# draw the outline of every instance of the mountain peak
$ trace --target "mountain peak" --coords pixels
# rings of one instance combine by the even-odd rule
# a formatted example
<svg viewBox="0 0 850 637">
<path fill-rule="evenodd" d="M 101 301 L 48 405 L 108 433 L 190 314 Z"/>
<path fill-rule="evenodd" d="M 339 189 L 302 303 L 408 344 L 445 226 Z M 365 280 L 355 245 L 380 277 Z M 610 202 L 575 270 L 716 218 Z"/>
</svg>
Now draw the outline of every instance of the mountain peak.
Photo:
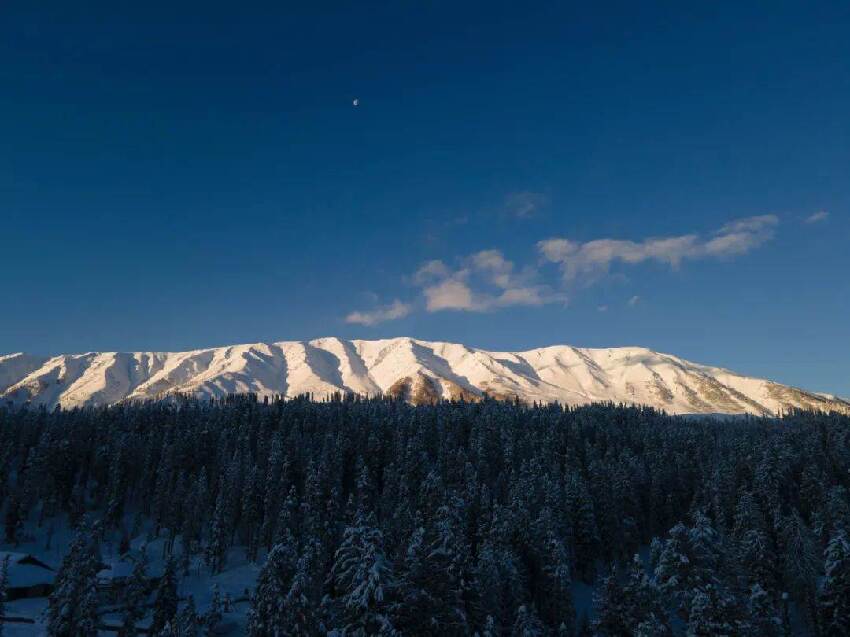
<svg viewBox="0 0 850 637">
<path fill-rule="evenodd" d="M 110 404 L 129 399 L 152 399 L 179 392 L 204 397 L 219 397 L 230 393 L 253 392 L 261 396 L 297 396 L 308 392 L 318 398 L 337 392 L 394 395 L 418 404 L 443 399 L 479 400 L 486 395 L 497 398 L 575 405 L 599 401 L 645 404 L 673 413 L 727 413 L 769 415 L 795 408 L 850 413 L 850 403 L 830 395 L 810 392 L 762 379 L 747 377 L 721 368 L 702 365 L 642 347 L 586 348 L 558 345 L 517 352 L 494 352 L 449 342 L 433 342 L 404 337 L 375 340 L 347 340 L 332 336 L 305 341 L 245 344 L 178 352 L 109 352 L 41 357 L 22 354 L 0 355 L 0 403 L 71 407 Z"/>
</svg>

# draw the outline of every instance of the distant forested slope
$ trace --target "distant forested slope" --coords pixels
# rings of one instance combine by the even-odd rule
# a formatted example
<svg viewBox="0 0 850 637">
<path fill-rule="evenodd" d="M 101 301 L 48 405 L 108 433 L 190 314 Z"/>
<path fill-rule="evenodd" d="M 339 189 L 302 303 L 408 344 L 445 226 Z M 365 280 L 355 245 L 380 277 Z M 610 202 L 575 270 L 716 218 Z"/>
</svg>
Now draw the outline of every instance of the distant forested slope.
<svg viewBox="0 0 850 637">
<path fill-rule="evenodd" d="M 11 553 L 4 587 L 22 592 L 20 557 L 65 542 L 42 607 L 7 598 L 5 616 L 29 616 L 36 624 L 0 623 L 11 634 L 87 635 L 114 630 L 129 635 L 139 628 L 163 635 L 246 633 L 253 635 L 570 635 L 850 635 L 850 417 L 799 412 L 780 420 L 680 419 L 646 409 L 597 404 L 568 410 L 556 405 L 537 407 L 489 400 L 413 406 L 399 400 L 337 400 L 319 403 L 303 399 L 264 403 L 249 395 L 208 402 L 186 400 L 61 411 L 0 408 L 0 505 L 6 530 L 0 553 Z M 126 573 L 106 581 L 107 552 L 126 562 Z M 591 585 L 596 592 L 592 611 L 577 597 Z M 205 591 L 215 582 L 233 591 Z M 61 529 L 77 529 L 63 540 Z"/>
</svg>

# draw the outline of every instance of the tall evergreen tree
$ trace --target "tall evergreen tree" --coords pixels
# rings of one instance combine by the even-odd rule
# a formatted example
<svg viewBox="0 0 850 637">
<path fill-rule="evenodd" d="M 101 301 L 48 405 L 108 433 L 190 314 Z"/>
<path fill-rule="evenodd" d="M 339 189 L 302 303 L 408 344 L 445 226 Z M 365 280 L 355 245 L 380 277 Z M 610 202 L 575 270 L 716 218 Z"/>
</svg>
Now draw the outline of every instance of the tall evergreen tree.
<svg viewBox="0 0 850 637">
<path fill-rule="evenodd" d="M 199 637 L 200 633 L 200 621 L 193 596 L 189 595 L 185 604 L 178 614 L 176 623 L 180 637 Z"/>
<path fill-rule="evenodd" d="M 612 568 L 611 572 L 602 581 L 594 596 L 594 602 L 595 618 L 592 623 L 594 635 L 601 637 L 618 637 L 629 634 L 631 627 L 629 623 L 630 618 L 625 604 L 624 593 L 618 579 L 616 569 Z"/>
<path fill-rule="evenodd" d="M 331 577 L 338 602 L 338 627 L 345 635 L 360 636 L 381 634 L 389 635 L 394 633 L 390 612 L 395 585 L 392 568 L 383 551 L 383 536 L 375 525 L 374 516 L 361 510 L 357 514 L 353 524 L 346 528 L 341 546 L 336 552 Z"/>
<path fill-rule="evenodd" d="M 819 588 L 818 597 L 819 622 L 821 630 L 821 634 L 827 637 L 837 637 L 841 635 L 850 635 L 850 543 L 846 531 L 840 530 L 831 538 L 825 551 L 824 558 L 825 562 L 824 575 Z"/>
<path fill-rule="evenodd" d="M 248 635 L 254 637 L 272 637 L 283 633 L 289 624 L 284 602 L 291 585 L 291 581 L 295 571 L 295 563 L 296 555 L 294 541 L 290 534 L 287 541 L 275 544 L 259 574 L 256 589 L 251 601 L 248 626 Z M 289 533 L 288 528 L 284 532 Z"/>
<path fill-rule="evenodd" d="M 63 637 L 71 635 L 84 637 L 96 635 L 98 598 L 97 593 L 97 574 L 100 569 L 100 561 L 93 540 L 93 531 L 84 521 L 79 527 L 69 548 L 57 572 L 53 590 L 48 600 L 47 631 L 51 637 Z"/>
<path fill-rule="evenodd" d="M 153 618 L 151 626 L 152 631 L 161 631 L 169 624 L 173 624 L 178 610 L 178 590 L 176 570 L 176 563 L 172 555 L 166 561 L 164 571 L 157 585 L 154 597 Z"/>
<path fill-rule="evenodd" d="M 126 588 L 124 598 L 125 610 L 121 628 L 118 633 L 120 637 L 131 637 L 137 635 L 137 625 L 144 617 L 146 613 L 144 606 L 147 600 L 149 589 L 147 571 L 147 558 L 146 549 L 143 545 L 139 555 L 136 559 Z"/>
<path fill-rule="evenodd" d="M 0 565 L 0 618 L 5 617 L 5 605 L 8 586 L 10 556 L 7 554 Z M 0 621 L 0 637 L 3 637 L 4 625 L 2 621 Z"/>
</svg>

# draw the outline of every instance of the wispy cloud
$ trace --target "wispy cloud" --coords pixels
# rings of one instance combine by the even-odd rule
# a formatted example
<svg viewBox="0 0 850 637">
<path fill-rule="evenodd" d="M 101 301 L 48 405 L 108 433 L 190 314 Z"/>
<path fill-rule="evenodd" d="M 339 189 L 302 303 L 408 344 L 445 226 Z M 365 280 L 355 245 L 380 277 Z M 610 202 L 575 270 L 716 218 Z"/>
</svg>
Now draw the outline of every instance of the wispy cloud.
<svg viewBox="0 0 850 637">
<path fill-rule="evenodd" d="M 807 224 L 813 224 L 823 222 L 829 218 L 829 212 L 825 211 L 818 211 L 807 217 L 804 221 Z"/>
<path fill-rule="evenodd" d="M 559 264 L 565 281 L 572 282 L 584 276 L 584 282 L 591 282 L 600 276 L 606 274 L 613 263 L 636 264 L 648 261 L 655 261 L 677 269 L 684 259 L 726 258 L 744 254 L 768 241 L 772 238 L 778 218 L 772 214 L 736 220 L 725 225 L 707 239 L 695 234 L 648 238 L 641 241 L 610 239 L 598 239 L 583 243 L 561 238 L 553 238 L 538 242 L 537 247 L 544 260 Z"/>
<path fill-rule="evenodd" d="M 530 191 L 522 191 L 509 194 L 505 200 L 505 210 L 512 216 L 519 219 L 525 219 L 533 216 L 549 204 L 549 197 L 543 193 Z"/>
<path fill-rule="evenodd" d="M 402 318 L 410 314 L 412 310 L 412 306 L 399 300 L 395 300 L 394 302 L 386 306 L 377 308 L 369 311 L 354 311 L 347 315 L 345 319 L 347 323 L 371 326 L 388 321 Z"/>
<path fill-rule="evenodd" d="M 448 264 L 441 260 L 426 261 L 406 280 L 416 291 L 416 298 L 406 302 L 397 299 L 392 304 L 367 311 L 354 311 L 345 318 L 348 323 L 371 325 L 405 317 L 418 307 L 430 313 L 446 311 L 484 312 L 511 307 L 534 307 L 568 302 L 568 290 L 574 290 L 577 284 L 590 285 L 606 275 L 614 264 L 635 265 L 652 261 L 677 269 L 685 260 L 728 259 L 748 253 L 772 239 L 779 220 L 774 214 L 735 219 L 706 236 L 695 233 L 664 237 L 652 237 L 637 241 L 607 238 L 581 242 L 559 237 L 539 241 L 536 246 L 543 263 L 557 266 L 560 276 L 532 264 L 519 267 L 498 249 L 485 250 L 465 256 Z M 628 306 L 635 307 L 641 300 L 636 294 L 627 301 Z M 608 310 L 607 306 L 601 305 L 596 308 L 601 312 Z"/>
<path fill-rule="evenodd" d="M 478 312 L 513 306 L 537 306 L 566 300 L 566 296 L 548 286 L 534 283 L 539 273 L 529 266 L 518 272 L 513 262 L 507 260 L 499 250 L 486 250 L 470 255 L 462 260 L 460 267 L 452 269 L 441 261 L 427 261 L 415 274 L 413 280 L 421 286 L 427 312 L 435 312 L 445 310 L 474 311 Z"/>
</svg>

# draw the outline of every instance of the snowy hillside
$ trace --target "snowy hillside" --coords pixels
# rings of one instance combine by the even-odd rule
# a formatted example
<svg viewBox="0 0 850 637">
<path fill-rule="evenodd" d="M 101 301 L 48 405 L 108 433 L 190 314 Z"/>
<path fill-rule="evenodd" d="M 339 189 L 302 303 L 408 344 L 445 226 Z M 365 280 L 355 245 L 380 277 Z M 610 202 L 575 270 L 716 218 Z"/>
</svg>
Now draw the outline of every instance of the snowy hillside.
<svg viewBox="0 0 850 637">
<path fill-rule="evenodd" d="M 338 391 L 365 395 L 392 394 L 416 403 L 445 399 L 477 400 L 484 395 L 526 401 L 558 402 L 573 405 L 602 401 L 648 404 L 672 413 L 734 413 L 773 414 L 794 407 L 850 412 L 850 403 L 837 398 L 742 375 L 637 347 L 597 349 L 555 346 L 520 352 L 490 352 L 457 344 L 402 338 L 370 341 L 325 338 L 304 342 L 259 343 L 179 352 L 92 353 L 46 357 L 17 354 L 0 356 L 0 402 L 68 407 L 109 404 L 128 399 L 150 399 L 177 392 L 214 397 L 236 392 L 254 392 L 262 396 L 295 396 L 311 392 L 317 399 Z"/>
</svg>

